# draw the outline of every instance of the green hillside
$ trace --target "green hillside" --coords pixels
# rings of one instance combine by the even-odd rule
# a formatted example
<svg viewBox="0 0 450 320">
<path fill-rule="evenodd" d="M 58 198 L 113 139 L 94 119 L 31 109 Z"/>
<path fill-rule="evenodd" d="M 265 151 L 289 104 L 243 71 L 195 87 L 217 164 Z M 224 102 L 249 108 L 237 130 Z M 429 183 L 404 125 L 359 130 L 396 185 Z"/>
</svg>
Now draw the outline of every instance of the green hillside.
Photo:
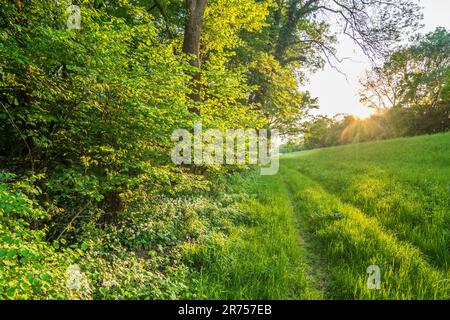
<svg viewBox="0 0 450 320">
<path fill-rule="evenodd" d="M 207 267 L 207 291 L 214 282 L 214 288 L 207 295 L 222 298 L 299 298 L 352 299 L 446 299 L 449 293 L 450 231 L 450 134 L 436 135 L 376 142 L 289 154 L 282 157 L 280 174 L 274 177 L 248 178 L 249 190 L 256 191 L 258 195 L 247 208 L 259 223 L 243 233 L 236 243 L 245 243 L 226 254 L 233 263 Z M 367 286 L 368 277 L 367 268 L 372 265 L 379 266 L 381 273 L 381 286 L 379 290 L 370 290 Z M 292 230 L 292 221 L 296 221 L 297 231 Z M 246 186 L 240 181 L 239 186 Z"/>
</svg>

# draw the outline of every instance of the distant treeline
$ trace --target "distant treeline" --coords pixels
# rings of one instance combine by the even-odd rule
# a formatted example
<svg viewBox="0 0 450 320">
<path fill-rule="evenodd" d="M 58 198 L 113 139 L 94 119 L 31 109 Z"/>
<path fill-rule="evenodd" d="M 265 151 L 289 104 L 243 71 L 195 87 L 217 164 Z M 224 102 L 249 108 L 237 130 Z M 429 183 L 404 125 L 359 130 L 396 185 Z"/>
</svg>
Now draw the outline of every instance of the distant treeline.
<svg viewBox="0 0 450 320">
<path fill-rule="evenodd" d="M 438 28 L 433 32 L 424 36 L 416 38 L 411 46 L 395 51 L 385 62 L 382 67 L 376 67 L 366 74 L 366 78 L 362 81 L 361 102 L 377 110 L 377 113 L 366 119 L 361 119 L 348 115 L 332 117 L 319 116 L 304 124 L 302 137 L 291 141 L 282 147 L 282 151 L 286 152 L 325 147 L 399 137 L 429 134 L 448 131 L 450 126 L 450 34 L 445 28 Z"/>
</svg>

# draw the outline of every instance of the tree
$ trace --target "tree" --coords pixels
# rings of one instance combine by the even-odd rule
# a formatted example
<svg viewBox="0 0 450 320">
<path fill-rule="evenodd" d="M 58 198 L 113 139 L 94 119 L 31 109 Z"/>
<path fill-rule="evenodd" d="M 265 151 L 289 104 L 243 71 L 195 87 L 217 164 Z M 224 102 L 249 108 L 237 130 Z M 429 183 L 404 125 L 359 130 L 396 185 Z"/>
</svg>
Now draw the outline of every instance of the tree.
<svg viewBox="0 0 450 320">
<path fill-rule="evenodd" d="M 207 0 L 185 0 L 185 3 L 187 12 L 183 46 L 183 52 L 189 56 L 194 56 L 189 60 L 192 67 L 200 69 L 201 64 L 200 57 L 200 44 L 205 8 L 206 8 Z M 192 75 L 193 81 L 193 92 L 191 95 L 192 100 L 196 102 L 200 102 L 201 98 L 200 92 L 201 88 L 200 79 L 200 70 L 194 70 Z M 199 115 L 199 111 L 196 106 L 191 110 Z"/>
<path fill-rule="evenodd" d="M 360 100 L 363 104 L 380 112 L 386 111 L 393 107 L 398 105 L 402 99 L 402 85 L 407 69 L 408 54 L 401 50 L 394 53 L 384 65 L 380 67 L 376 66 L 370 71 L 366 71 L 365 78 L 360 81 L 361 88 L 360 93 Z"/>
<path fill-rule="evenodd" d="M 389 116 L 398 135 L 412 135 L 439 132 L 449 130 L 449 121 L 448 117 L 450 105 L 448 83 L 448 77 L 450 70 L 450 32 L 442 28 L 438 28 L 434 31 L 424 36 L 419 36 L 413 39 L 411 44 L 394 52 L 381 66 L 375 66 L 372 71 L 366 74 L 366 78 L 362 80 L 361 101 L 370 107 L 383 111 Z"/>
<path fill-rule="evenodd" d="M 286 66 L 281 66 L 277 60 L 272 56 L 265 53 L 261 53 L 255 57 L 249 69 L 251 82 L 258 86 L 259 90 L 254 93 L 251 99 L 252 102 L 258 105 L 270 128 L 276 128 L 284 136 L 298 136 L 302 131 L 301 125 L 310 110 L 316 107 L 317 103 L 317 99 L 312 99 L 308 92 L 300 92 L 299 85 L 294 70 Z"/>
<path fill-rule="evenodd" d="M 301 62 L 307 60 L 313 65 L 315 61 L 309 60 L 316 57 L 315 51 L 324 56 L 326 60 L 336 59 L 335 52 L 331 45 L 333 40 L 329 28 L 330 21 L 337 21 L 341 24 L 342 32 L 353 40 L 369 57 L 374 58 L 384 55 L 392 49 L 401 38 L 418 28 L 418 22 L 422 16 L 416 0 L 389 0 L 383 1 L 371 0 L 277 0 L 273 17 L 274 31 L 277 36 L 277 41 L 275 42 L 274 55 L 282 65 L 294 62 Z M 312 50 L 312 55 L 307 55 L 308 50 Z"/>
<path fill-rule="evenodd" d="M 282 131 L 294 134 L 300 131 L 300 119 L 307 114 L 307 110 L 314 107 L 315 101 L 309 97 L 309 92 L 303 92 L 300 88 L 306 81 L 306 71 L 315 71 L 328 62 L 333 66 L 342 59 L 336 55 L 335 46 L 336 39 L 330 27 L 336 20 L 340 24 L 342 32 L 355 41 L 372 61 L 384 56 L 396 46 L 398 41 L 417 28 L 421 14 L 416 0 L 393 0 L 383 1 L 371 0 L 367 1 L 357 0 L 272 0 L 267 25 L 263 32 L 256 35 L 242 35 L 248 44 L 238 51 L 238 57 L 243 65 L 258 66 L 249 68 L 249 78 L 255 89 L 250 96 L 250 101 L 258 104 L 271 125 Z M 297 82 L 297 89 L 291 84 Z"/>
<path fill-rule="evenodd" d="M 445 102 L 443 98 L 445 86 L 446 78 L 450 69 L 450 32 L 443 28 L 439 28 L 423 37 L 416 38 L 413 45 L 406 49 L 406 53 L 409 59 L 406 63 L 406 72 L 404 76 L 403 91 L 404 96 L 402 103 L 408 105 L 420 105 L 433 106 Z"/>
</svg>

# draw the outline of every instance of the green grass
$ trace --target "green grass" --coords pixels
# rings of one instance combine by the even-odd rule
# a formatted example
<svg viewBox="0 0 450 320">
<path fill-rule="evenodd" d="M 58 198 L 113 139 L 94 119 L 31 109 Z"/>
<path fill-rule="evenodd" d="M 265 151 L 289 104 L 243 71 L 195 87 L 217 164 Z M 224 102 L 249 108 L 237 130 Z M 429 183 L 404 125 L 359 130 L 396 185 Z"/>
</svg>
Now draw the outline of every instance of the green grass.
<svg viewBox="0 0 450 320">
<path fill-rule="evenodd" d="M 325 191 L 321 185 L 294 170 L 286 168 L 283 172 L 296 204 L 296 211 L 304 226 L 304 230 L 310 234 L 310 241 L 315 242 L 320 253 L 325 257 L 327 274 L 327 298 L 334 299 L 437 299 L 446 297 L 445 275 L 434 268 L 424 260 L 422 254 L 418 249 L 407 243 L 399 241 L 393 234 L 385 230 L 376 218 L 367 216 L 360 210 Z M 381 290 L 369 290 L 366 285 L 368 276 L 365 271 L 372 265 L 376 265 L 380 267 L 382 274 L 382 285 Z"/>
<path fill-rule="evenodd" d="M 365 214 L 374 218 L 387 230 L 394 234 L 398 239 L 409 243 L 420 249 L 425 259 L 437 268 L 448 272 L 450 264 L 450 134 L 401 139 L 319 150 L 310 153 L 300 154 L 285 160 L 284 166 L 291 168 L 316 181 L 332 194 L 361 210 Z"/>
<path fill-rule="evenodd" d="M 230 183 L 239 193 L 244 191 L 249 195 L 249 199 L 243 201 L 240 208 L 248 220 L 234 228 L 226 243 L 220 243 L 216 246 L 207 248 L 199 247 L 200 252 L 195 253 L 190 252 L 190 256 L 197 254 L 199 263 L 203 266 L 195 277 L 192 285 L 195 286 L 196 297 L 212 299 L 318 299 L 322 297 L 322 293 L 316 289 L 315 280 L 309 273 L 305 252 L 299 244 L 300 240 L 295 218 L 294 209 L 284 189 L 284 185 L 280 178 L 263 178 L 255 174 L 243 178 L 235 177 Z"/>
<path fill-rule="evenodd" d="M 236 226 L 227 240 L 213 248 L 204 249 L 199 255 L 199 271 L 193 280 L 199 297 L 233 299 L 449 299 L 450 263 L 450 134 L 436 135 L 377 142 L 303 152 L 287 155 L 282 158 L 280 174 L 270 177 L 244 176 L 228 184 L 237 191 L 255 195 L 242 202 L 241 210 L 249 220 Z M 367 269 L 372 264 L 381 268 L 381 290 L 367 289 Z"/>
</svg>

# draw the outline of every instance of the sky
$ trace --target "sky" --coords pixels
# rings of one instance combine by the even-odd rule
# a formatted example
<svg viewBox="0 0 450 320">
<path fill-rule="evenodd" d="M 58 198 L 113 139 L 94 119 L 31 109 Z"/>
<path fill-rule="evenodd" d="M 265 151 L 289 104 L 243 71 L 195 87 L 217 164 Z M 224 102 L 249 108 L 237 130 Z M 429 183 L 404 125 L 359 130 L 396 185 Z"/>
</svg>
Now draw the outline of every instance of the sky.
<svg viewBox="0 0 450 320">
<path fill-rule="evenodd" d="M 346 60 L 341 63 L 335 64 L 344 75 L 340 73 L 327 64 L 323 71 L 318 71 L 310 77 L 310 83 L 306 86 L 313 96 L 319 98 L 320 109 L 315 111 L 315 114 L 333 116 L 339 113 L 351 114 L 363 118 L 370 116 L 374 111 L 360 104 L 358 92 L 360 87 L 359 80 L 364 74 L 365 70 L 370 69 L 370 64 L 368 60 L 361 51 L 358 46 L 345 36 L 337 34 L 339 45 L 337 46 L 339 58 L 347 57 L 351 60 Z M 424 28 L 419 32 L 424 33 L 432 31 L 439 26 L 443 26 L 450 30 L 450 0 L 421 0 L 421 4 L 424 9 Z"/>
</svg>

